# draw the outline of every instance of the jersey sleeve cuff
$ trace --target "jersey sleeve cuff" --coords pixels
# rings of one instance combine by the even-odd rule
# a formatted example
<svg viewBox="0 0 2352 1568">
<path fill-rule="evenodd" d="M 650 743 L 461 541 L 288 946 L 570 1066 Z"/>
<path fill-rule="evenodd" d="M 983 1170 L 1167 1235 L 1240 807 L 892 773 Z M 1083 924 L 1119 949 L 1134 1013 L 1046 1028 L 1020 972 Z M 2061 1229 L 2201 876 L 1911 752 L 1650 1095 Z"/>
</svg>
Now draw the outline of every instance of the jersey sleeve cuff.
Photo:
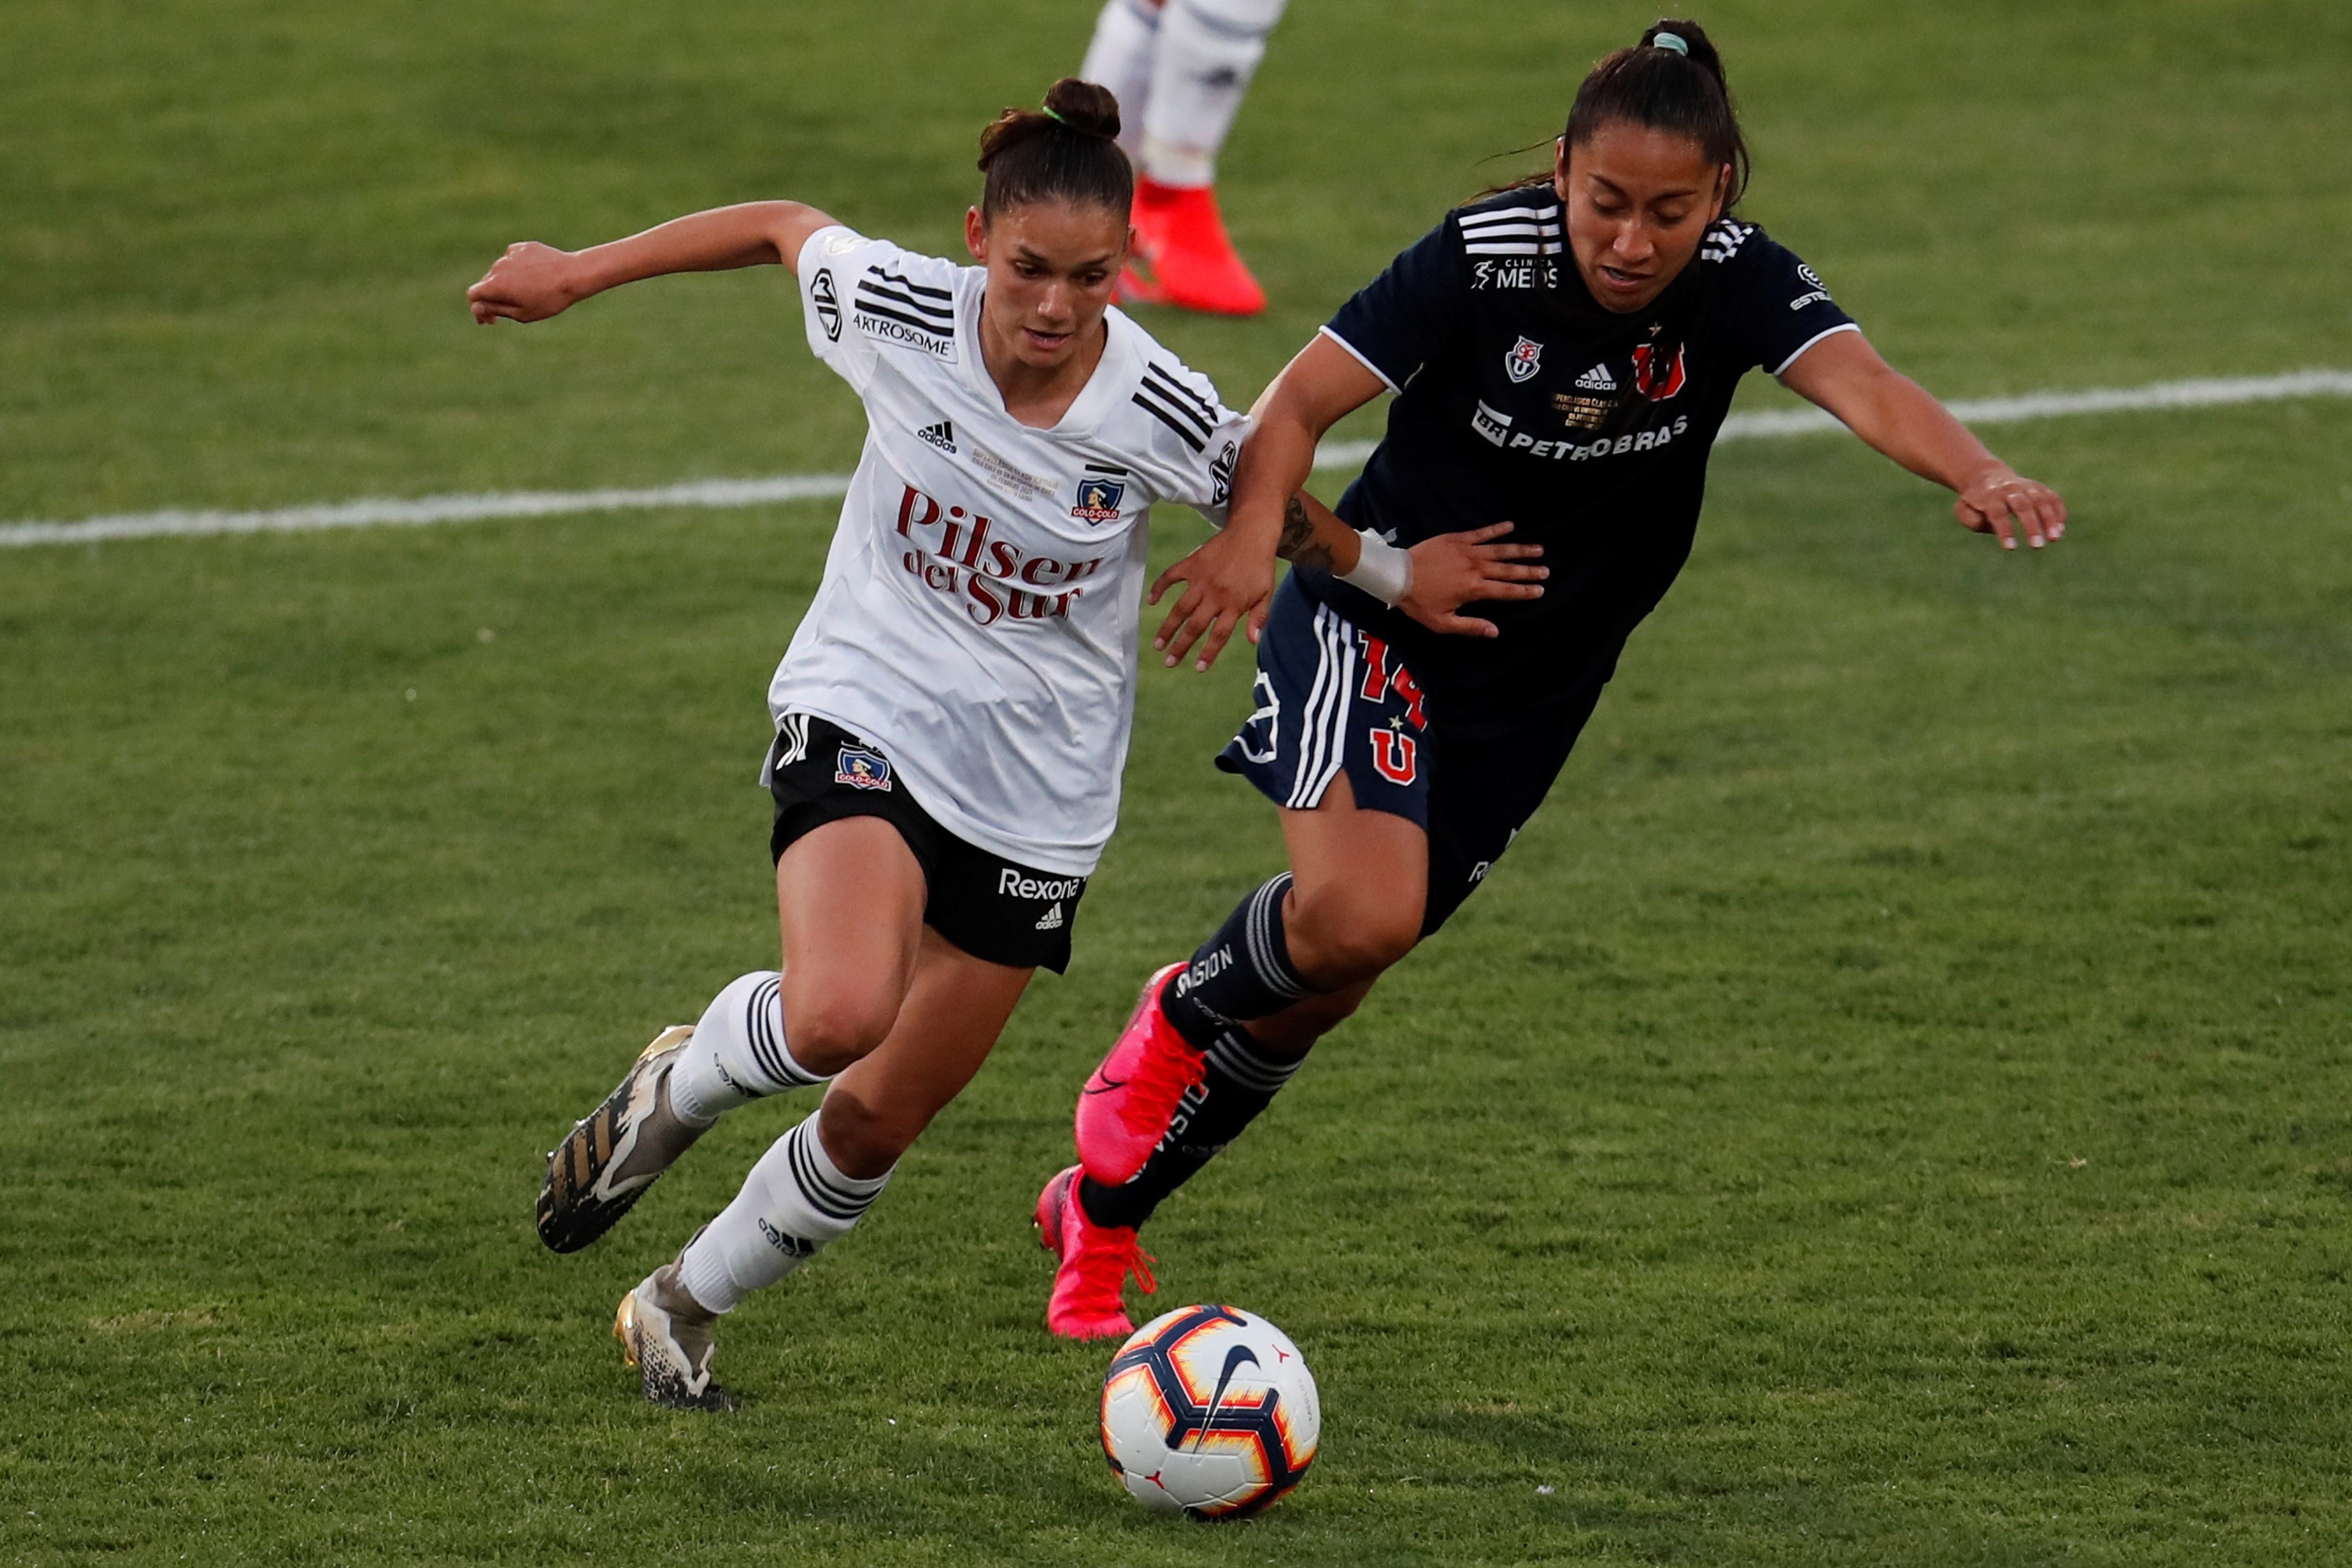
<svg viewBox="0 0 2352 1568">
<path fill-rule="evenodd" d="M 1844 332 L 1861 331 L 1858 322 L 1847 321 L 1829 328 L 1807 340 L 1769 373 L 1776 377 L 1780 376 L 1808 351 L 1827 338 Z"/>
<path fill-rule="evenodd" d="M 1385 387 L 1392 394 L 1401 394 L 1401 388 L 1381 368 L 1327 324 L 1318 329 L 1320 335 L 1328 338 L 1377 376 Z"/>
</svg>

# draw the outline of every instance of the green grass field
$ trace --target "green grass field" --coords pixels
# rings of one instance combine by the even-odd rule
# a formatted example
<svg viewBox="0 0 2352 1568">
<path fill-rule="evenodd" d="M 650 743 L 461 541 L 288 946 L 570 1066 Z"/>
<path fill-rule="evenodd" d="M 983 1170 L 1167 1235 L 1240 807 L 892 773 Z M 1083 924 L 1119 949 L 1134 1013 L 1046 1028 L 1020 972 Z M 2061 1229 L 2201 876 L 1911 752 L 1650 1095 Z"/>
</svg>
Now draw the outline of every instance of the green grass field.
<svg viewBox="0 0 2352 1568">
<path fill-rule="evenodd" d="M 1727 447 L 1692 567 L 1631 652 L 1554 797 L 1486 887 L 1150 1231 L 1167 1304 L 1227 1299 L 1281 1321 L 1320 1373 L 1327 1445 L 1306 1487 L 1264 1521 L 1221 1529 L 1152 1521 L 1118 1493 L 1092 1438 L 1102 1353 L 1050 1341 L 1026 1205 L 1067 1153 L 1069 1100 L 1147 967 L 1179 954 L 1279 857 L 1271 812 L 1205 761 L 1245 708 L 1246 669 L 1144 674 L 1126 814 L 1062 981 L 1041 978 L 983 1076 L 922 1142 L 861 1233 L 727 1321 L 719 1368 L 748 1404 L 723 1420 L 646 1408 L 605 1331 L 614 1300 L 720 1204 L 800 1105 L 731 1117 L 597 1250 L 557 1260 L 530 1231 L 541 1153 L 650 1034 L 772 952 L 761 691 L 820 572 L 829 506 L 0 552 L 0 1149 L 15 1202 L 0 1237 L 0 1560 L 16 1563 L 2268 1564 L 2350 1562 L 2352 1147 L 2352 404 L 2311 402 L 2056 421 L 1990 433 L 2075 507 L 2061 548 L 2007 559 L 1950 523 L 1938 496 L 1840 437 Z M 526 331 L 472 329 L 459 292 L 510 238 L 583 244 L 720 200 L 796 195 L 913 245 L 951 246 L 978 124 L 1076 61 L 1087 0 L 866 5 L 17 0 L 0 17 L 0 520 L 846 468 L 858 407 L 807 355 L 780 273 L 669 280 Z M 2328 4 L 1738 1 L 1709 7 L 1761 154 L 1751 213 L 1811 259 L 1895 361 L 1951 396 L 2352 365 L 2352 16 Z M 1333 307 L 1454 199 L 1528 166 L 1498 153 L 1549 135 L 1584 65 L 1652 17 L 1627 5 L 1296 0 L 1227 156 L 1229 214 L 1277 302 L 1262 321 L 1150 321 L 1242 403 Z M 1162 520 L 1163 559 L 1199 535 L 1188 514 Z"/>
</svg>

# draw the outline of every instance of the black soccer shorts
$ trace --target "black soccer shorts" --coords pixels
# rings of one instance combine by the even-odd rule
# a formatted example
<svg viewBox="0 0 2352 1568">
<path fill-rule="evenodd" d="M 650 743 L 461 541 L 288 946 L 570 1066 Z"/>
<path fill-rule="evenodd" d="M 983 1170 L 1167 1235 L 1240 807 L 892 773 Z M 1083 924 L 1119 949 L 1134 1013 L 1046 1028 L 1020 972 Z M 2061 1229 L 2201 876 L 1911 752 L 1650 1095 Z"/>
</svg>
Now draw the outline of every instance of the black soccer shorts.
<svg viewBox="0 0 2352 1568">
<path fill-rule="evenodd" d="M 1546 796 L 1591 709 L 1590 700 L 1475 723 L 1449 721 L 1442 704 L 1426 695 L 1393 647 L 1302 591 L 1294 575 L 1277 589 L 1258 644 L 1254 712 L 1215 760 L 1223 770 L 1241 774 L 1285 809 L 1312 809 L 1343 770 L 1357 805 L 1404 817 L 1428 833 L 1430 858 L 1423 936 L 1435 932 L 1478 886 Z"/>
<path fill-rule="evenodd" d="M 915 801 L 882 751 L 827 721 L 799 713 L 788 714 L 769 753 L 767 770 L 776 807 L 770 845 L 775 860 L 796 840 L 826 823 L 856 816 L 877 816 L 895 826 L 920 866 L 928 884 L 924 921 L 956 947 L 986 962 L 1019 968 L 1043 967 L 1064 973 L 1070 957 L 1072 931 L 1087 879 L 1035 869 L 1009 861 L 950 833 Z M 844 889 L 844 911 L 856 909 L 856 889 Z"/>
</svg>

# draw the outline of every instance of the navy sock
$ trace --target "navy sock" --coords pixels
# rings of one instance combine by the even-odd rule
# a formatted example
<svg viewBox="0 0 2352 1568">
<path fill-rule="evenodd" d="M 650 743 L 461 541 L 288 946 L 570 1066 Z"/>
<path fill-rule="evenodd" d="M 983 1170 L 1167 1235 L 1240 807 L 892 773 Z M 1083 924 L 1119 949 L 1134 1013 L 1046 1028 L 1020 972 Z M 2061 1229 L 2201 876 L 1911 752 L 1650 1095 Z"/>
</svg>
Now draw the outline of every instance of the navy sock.
<svg viewBox="0 0 2352 1568">
<path fill-rule="evenodd" d="M 1186 1041 L 1203 1050 L 1236 1023 L 1271 1016 L 1311 993 L 1289 962 L 1281 908 L 1294 879 L 1286 870 L 1244 898 L 1215 933 L 1197 950 L 1191 962 L 1166 983 L 1160 997 L 1163 1013 Z"/>
<path fill-rule="evenodd" d="M 1109 1186 L 1083 1176 L 1077 1196 L 1090 1220 L 1102 1226 L 1139 1226 L 1163 1200 L 1224 1149 L 1266 1106 L 1306 1058 L 1275 1054 L 1241 1028 L 1222 1031 L 1204 1051 L 1206 1071 L 1202 1086 L 1188 1091 L 1171 1120 L 1170 1126 L 1139 1173 L 1123 1186 Z"/>
</svg>

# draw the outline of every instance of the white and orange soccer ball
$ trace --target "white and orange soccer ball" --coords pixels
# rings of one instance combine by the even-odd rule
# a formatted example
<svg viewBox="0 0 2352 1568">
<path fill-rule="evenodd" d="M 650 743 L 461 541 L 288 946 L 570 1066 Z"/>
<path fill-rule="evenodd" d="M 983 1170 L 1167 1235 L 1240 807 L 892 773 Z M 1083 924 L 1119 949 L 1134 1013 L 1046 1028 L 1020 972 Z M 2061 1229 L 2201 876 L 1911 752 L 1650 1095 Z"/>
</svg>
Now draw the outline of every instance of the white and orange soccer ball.
<svg viewBox="0 0 2352 1568">
<path fill-rule="evenodd" d="M 1297 1485 L 1314 1458 L 1319 1443 L 1320 1409 L 1314 1380 L 1294 1342 L 1268 1321 L 1231 1306 L 1195 1305 L 1165 1313 L 1143 1326 L 1125 1342 L 1111 1363 L 1102 1390 L 1100 1433 L 1107 1459 L 1129 1493 L 1149 1509 L 1202 1519 L 1230 1519 L 1265 1510 Z"/>
</svg>

